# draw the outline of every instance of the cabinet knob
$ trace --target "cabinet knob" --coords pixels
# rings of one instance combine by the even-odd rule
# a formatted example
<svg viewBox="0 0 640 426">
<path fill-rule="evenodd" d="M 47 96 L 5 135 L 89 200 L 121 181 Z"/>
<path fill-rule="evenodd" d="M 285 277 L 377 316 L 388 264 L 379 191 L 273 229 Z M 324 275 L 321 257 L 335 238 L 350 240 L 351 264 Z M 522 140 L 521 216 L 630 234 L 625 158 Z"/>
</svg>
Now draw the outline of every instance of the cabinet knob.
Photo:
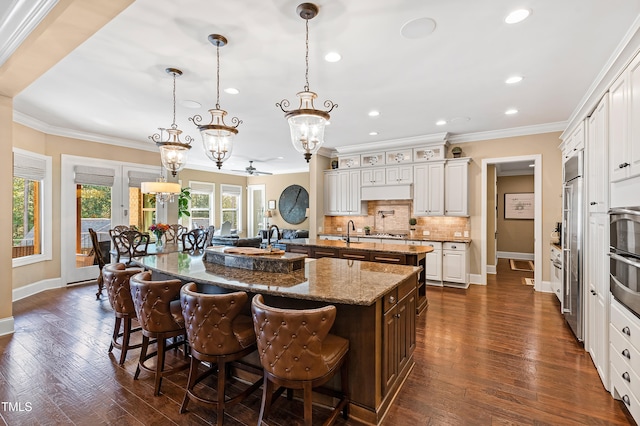
<svg viewBox="0 0 640 426">
<path fill-rule="evenodd" d="M 622 330 L 622 332 L 628 336 L 630 336 L 631 335 L 630 330 L 628 326 L 625 326 Z"/>
<path fill-rule="evenodd" d="M 622 378 L 628 382 L 629 384 L 631 380 L 630 381 L 630 376 L 628 372 L 626 372 L 622 374 Z"/>
<path fill-rule="evenodd" d="M 598 203 L 596 202 L 590 202 L 590 205 L 595 205 Z"/>
<path fill-rule="evenodd" d="M 621 163 L 619 166 L 619 168 L 624 168 L 630 166 L 630 163 L 624 162 L 626 163 Z"/>
<path fill-rule="evenodd" d="M 597 293 L 596 294 L 595 290 L 590 290 L 591 294 L 595 296 Z"/>
<path fill-rule="evenodd" d="M 628 406 L 630 406 L 630 400 L 629 396 L 625 394 L 622 398 L 623 402 Z"/>
<path fill-rule="evenodd" d="M 630 360 L 631 356 L 630 358 L 630 353 L 628 349 L 625 349 L 620 353 L 628 359 Z"/>
<path fill-rule="evenodd" d="M 394 296 L 390 296 L 389 298 L 389 302 L 391 303 L 395 303 L 395 298 Z"/>
</svg>

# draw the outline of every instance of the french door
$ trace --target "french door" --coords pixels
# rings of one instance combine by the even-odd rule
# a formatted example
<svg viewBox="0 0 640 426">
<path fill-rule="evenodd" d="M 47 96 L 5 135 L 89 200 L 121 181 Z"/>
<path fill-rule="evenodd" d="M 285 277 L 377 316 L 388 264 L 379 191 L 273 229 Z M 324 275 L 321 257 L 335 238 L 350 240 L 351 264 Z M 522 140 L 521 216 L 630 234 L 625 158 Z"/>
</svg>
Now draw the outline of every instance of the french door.
<svg viewBox="0 0 640 426">
<path fill-rule="evenodd" d="M 151 224 L 158 220 L 166 220 L 166 209 L 160 205 L 156 205 L 154 197 L 140 192 L 140 182 L 154 180 L 160 175 L 158 167 L 109 161 L 91 158 L 63 155 L 61 161 L 61 276 L 64 283 L 71 283 L 95 279 L 98 273 L 97 261 L 88 231 L 89 227 L 95 230 L 106 262 L 110 263 L 109 252 L 111 246 L 109 230 L 117 225 L 134 226 L 145 232 Z"/>
</svg>

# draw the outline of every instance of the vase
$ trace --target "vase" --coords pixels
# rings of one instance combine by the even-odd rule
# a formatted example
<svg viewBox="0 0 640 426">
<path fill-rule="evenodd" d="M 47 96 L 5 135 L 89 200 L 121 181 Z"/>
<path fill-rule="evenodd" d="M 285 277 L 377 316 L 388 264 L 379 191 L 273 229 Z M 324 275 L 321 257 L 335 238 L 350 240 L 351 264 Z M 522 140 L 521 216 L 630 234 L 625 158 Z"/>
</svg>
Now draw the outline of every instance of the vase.
<svg viewBox="0 0 640 426">
<path fill-rule="evenodd" d="M 162 238 L 163 235 L 158 233 L 156 233 L 156 247 L 161 247 L 163 245 Z"/>
</svg>

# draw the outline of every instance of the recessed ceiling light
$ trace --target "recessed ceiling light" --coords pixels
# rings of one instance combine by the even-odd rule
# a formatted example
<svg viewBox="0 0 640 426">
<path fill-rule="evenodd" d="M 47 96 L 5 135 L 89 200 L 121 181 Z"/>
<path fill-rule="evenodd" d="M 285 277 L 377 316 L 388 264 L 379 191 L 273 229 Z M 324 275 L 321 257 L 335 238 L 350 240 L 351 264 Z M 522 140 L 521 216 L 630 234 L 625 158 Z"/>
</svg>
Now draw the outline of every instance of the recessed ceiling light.
<svg viewBox="0 0 640 426">
<path fill-rule="evenodd" d="M 419 18 L 409 21 L 403 25 L 400 32 L 402 36 L 408 39 L 417 39 L 426 37 L 433 33 L 436 27 L 436 23 L 432 18 L 422 17 L 424 18 Z"/>
<path fill-rule="evenodd" d="M 509 109 L 505 111 L 505 114 L 508 115 L 513 115 L 518 113 L 518 110 L 514 108 L 510 109 Z"/>
<path fill-rule="evenodd" d="M 224 92 L 230 94 L 234 95 L 239 94 L 239 90 L 235 88 L 229 87 L 231 88 L 228 88 L 224 89 Z"/>
<path fill-rule="evenodd" d="M 505 80 L 505 83 L 508 84 L 514 84 L 522 81 L 524 77 L 520 76 L 512 76 Z"/>
<path fill-rule="evenodd" d="M 505 18 L 505 22 L 509 24 L 513 24 L 518 23 L 526 19 L 531 13 L 531 11 L 527 9 L 520 9 L 512 12 Z"/>
<path fill-rule="evenodd" d="M 373 110 L 368 113 L 368 115 L 371 117 L 376 117 L 380 115 L 380 112 L 376 110 Z"/>
<path fill-rule="evenodd" d="M 281 160 L 285 158 L 281 156 L 277 156 L 279 157 L 276 157 L 276 159 Z"/>
<path fill-rule="evenodd" d="M 445 120 L 437 120 L 435 124 L 439 126 L 441 126 L 447 124 L 447 121 Z"/>
<path fill-rule="evenodd" d="M 373 136 L 378 135 L 378 132 L 374 131 L 368 133 L 370 134 L 368 135 Z"/>
<path fill-rule="evenodd" d="M 341 60 L 341 56 L 339 53 L 335 52 L 330 52 L 326 54 L 324 58 L 327 62 L 337 62 Z"/>
<path fill-rule="evenodd" d="M 183 100 L 179 103 L 183 106 L 187 108 L 191 108 L 196 109 L 201 107 L 202 106 L 199 102 L 192 100 Z"/>
</svg>

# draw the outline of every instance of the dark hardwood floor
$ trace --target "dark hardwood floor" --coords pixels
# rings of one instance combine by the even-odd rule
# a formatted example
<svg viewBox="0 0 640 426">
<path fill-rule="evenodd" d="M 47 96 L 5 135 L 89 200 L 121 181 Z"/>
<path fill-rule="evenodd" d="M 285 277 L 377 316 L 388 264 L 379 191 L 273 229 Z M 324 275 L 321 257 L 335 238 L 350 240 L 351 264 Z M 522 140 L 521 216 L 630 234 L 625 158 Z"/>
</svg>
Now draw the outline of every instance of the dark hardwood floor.
<svg viewBox="0 0 640 426">
<path fill-rule="evenodd" d="M 418 343 L 414 357 L 416 364 L 384 421 L 385 425 L 625 425 L 634 422 L 603 387 L 589 356 L 575 340 L 559 311 L 559 305 L 553 294 L 536 293 L 521 280 L 533 274 L 510 271 L 507 261 L 500 261 L 497 276 L 491 276 L 488 286 L 471 286 L 468 290 L 428 287 L 429 309 L 418 320 Z M 105 295 L 101 301 L 95 301 L 95 289 L 93 285 L 48 291 L 14 303 L 15 335 L 0 337 L 0 418 L 7 425 L 70 424 L 84 425 L 95 424 L 212 424 L 217 420 L 214 411 L 190 404 L 187 414 L 178 414 L 187 379 L 186 372 L 163 379 L 162 396 L 154 397 L 152 377 L 142 374 L 140 380 L 132 381 L 139 350 L 131 351 L 124 366 L 118 366 L 115 356 L 107 354 L 114 317 Z M 256 391 L 244 404 L 232 408 L 225 416 L 225 425 L 256 425 L 260 403 L 260 391 Z M 297 401 L 289 402 L 283 399 L 275 404 L 272 424 L 286 426 L 302 422 L 302 405 Z M 319 425 L 327 412 L 319 408 L 315 419 Z M 356 423 L 339 419 L 339 425 Z"/>
</svg>

